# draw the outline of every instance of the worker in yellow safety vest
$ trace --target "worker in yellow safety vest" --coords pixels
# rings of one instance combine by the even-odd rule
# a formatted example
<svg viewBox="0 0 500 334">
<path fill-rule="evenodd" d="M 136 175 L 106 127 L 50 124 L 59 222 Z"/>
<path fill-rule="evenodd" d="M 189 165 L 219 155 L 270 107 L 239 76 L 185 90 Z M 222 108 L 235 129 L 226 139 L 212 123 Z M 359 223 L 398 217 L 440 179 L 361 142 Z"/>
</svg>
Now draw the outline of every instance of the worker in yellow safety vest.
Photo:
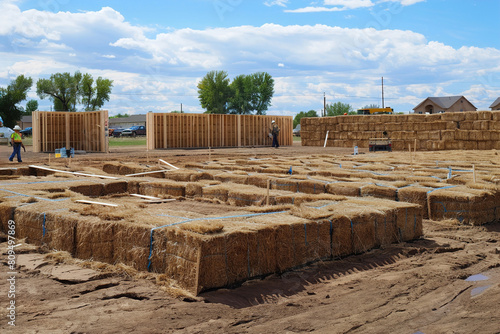
<svg viewBox="0 0 500 334">
<path fill-rule="evenodd" d="M 17 158 L 18 162 L 22 162 L 21 155 L 21 150 L 20 152 L 21 147 L 23 148 L 25 153 L 26 150 L 22 142 L 22 137 L 20 132 L 21 128 L 17 125 L 13 129 L 15 132 L 11 134 L 11 143 L 13 148 L 13 152 L 9 159 L 9 161 L 13 161 L 14 158 L 17 154 Z"/>
</svg>

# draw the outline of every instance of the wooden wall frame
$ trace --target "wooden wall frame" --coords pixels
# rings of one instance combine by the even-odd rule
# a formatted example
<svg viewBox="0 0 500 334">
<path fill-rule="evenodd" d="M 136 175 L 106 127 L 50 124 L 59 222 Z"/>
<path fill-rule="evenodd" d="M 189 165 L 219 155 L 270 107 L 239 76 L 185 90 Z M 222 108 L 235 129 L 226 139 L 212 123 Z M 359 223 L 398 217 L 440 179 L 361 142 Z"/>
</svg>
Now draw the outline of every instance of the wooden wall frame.
<svg viewBox="0 0 500 334">
<path fill-rule="evenodd" d="M 148 150 L 174 148 L 232 147 L 265 146 L 271 146 L 272 142 L 268 135 L 271 127 L 271 121 L 275 120 L 281 130 L 278 139 L 281 146 L 289 146 L 293 145 L 293 116 L 241 115 L 215 114 L 189 114 L 167 113 L 155 113 L 149 112 L 147 116 L 147 140 Z"/>
<path fill-rule="evenodd" d="M 108 140 L 109 136 L 108 131 L 108 110 L 84 112 L 62 112 L 34 111 L 32 115 L 33 139 L 33 152 L 53 152 L 59 148 L 72 148 L 89 152 L 108 152 L 109 146 Z"/>
</svg>

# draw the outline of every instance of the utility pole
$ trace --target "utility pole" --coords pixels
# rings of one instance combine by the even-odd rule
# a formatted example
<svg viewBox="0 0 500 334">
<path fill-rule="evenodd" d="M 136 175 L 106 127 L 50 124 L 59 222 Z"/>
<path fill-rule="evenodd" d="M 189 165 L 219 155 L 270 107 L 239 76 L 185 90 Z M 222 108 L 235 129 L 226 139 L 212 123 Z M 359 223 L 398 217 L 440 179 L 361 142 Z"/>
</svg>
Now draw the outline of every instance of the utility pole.
<svg viewBox="0 0 500 334">
<path fill-rule="evenodd" d="M 323 117 L 327 116 L 326 115 L 326 94 L 324 91 L 324 104 L 323 113 Z"/>
<path fill-rule="evenodd" d="M 382 108 L 385 108 L 384 101 L 384 85 L 383 76 L 382 78 Z"/>
</svg>

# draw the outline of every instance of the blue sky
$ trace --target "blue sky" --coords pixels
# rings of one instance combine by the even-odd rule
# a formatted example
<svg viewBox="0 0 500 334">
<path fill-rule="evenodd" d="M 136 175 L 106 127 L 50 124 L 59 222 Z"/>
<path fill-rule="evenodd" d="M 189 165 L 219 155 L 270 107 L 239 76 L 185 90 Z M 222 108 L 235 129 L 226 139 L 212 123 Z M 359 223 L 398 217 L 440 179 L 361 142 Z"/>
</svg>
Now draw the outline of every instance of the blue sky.
<svg viewBox="0 0 500 334">
<path fill-rule="evenodd" d="M 114 80 L 113 95 L 105 107 L 111 114 L 124 113 L 167 112 L 179 109 L 182 102 L 184 112 L 203 112 L 197 97 L 197 83 L 209 70 L 226 70 L 230 77 L 264 71 L 270 73 L 275 81 L 275 94 L 268 114 L 293 116 L 300 111 L 322 110 L 324 92 L 328 103 L 341 102 L 350 104 L 356 109 L 369 104 L 381 104 L 380 78 L 385 77 L 385 105 L 406 113 L 428 96 L 464 95 L 479 109 L 487 109 L 500 93 L 500 0 L 329 0 L 304 1 L 284 0 L 158 0 L 144 1 L 0 0 L 0 86 L 5 86 L 18 75 L 23 74 L 37 80 L 58 72 L 79 71 Z M 29 97 L 39 100 L 40 110 L 50 110 L 51 101 L 37 99 L 35 84 Z"/>
</svg>

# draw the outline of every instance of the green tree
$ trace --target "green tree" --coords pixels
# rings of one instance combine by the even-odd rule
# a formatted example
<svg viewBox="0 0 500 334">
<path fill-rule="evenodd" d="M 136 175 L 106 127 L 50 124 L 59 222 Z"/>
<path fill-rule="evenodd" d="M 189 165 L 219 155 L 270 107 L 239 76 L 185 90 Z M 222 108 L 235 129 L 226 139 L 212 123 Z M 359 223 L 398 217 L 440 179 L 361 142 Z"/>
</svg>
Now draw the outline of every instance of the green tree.
<svg viewBox="0 0 500 334">
<path fill-rule="evenodd" d="M 129 117 L 129 114 L 125 113 L 125 114 L 118 113 L 117 115 L 109 117 L 110 118 L 122 118 Z"/>
<path fill-rule="evenodd" d="M 113 81 L 108 79 L 103 79 L 101 76 L 96 79 L 94 85 L 94 80 L 90 74 L 84 74 L 81 83 L 81 101 L 86 111 L 94 111 L 100 109 L 104 104 L 104 103 L 110 99 L 111 89 L 113 85 Z"/>
<path fill-rule="evenodd" d="M 7 88 L 0 88 L 0 114 L 3 120 L 4 126 L 9 127 L 15 127 L 16 122 L 20 120 L 24 110 L 22 106 L 18 106 L 18 104 L 27 99 L 27 94 L 33 83 L 32 79 L 23 75 L 20 75 L 7 86 Z"/>
<path fill-rule="evenodd" d="M 228 108 L 231 114 L 251 114 L 252 110 L 252 99 L 254 88 L 251 76 L 240 75 L 233 79 L 230 85 L 231 91 L 231 96 L 229 99 Z"/>
<path fill-rule="evenodd" d="M 252 79 L 253 87 L 254 88 L 251 101 L 252 105 L 252 110 L 255 110 L 257 115 L 265 115 L 268 108 L 271 104 L 271 102 L 274 92 L 274 80 L 268 73 L 264 72 L 259 72 L 252 75 Z"/>
<path fill-rule="evenodd" d="M 37 110 L 38 108 L 38 101 L 32 99 L 26 103 L 26 107 L 24 112 L 23 115 L 32 115 L 32 112 Z"/>
<path fill-rule="evenodd" d="M 374 104 L 369 104 L 371 105 L 367 105 L 362 108 L 363 109 L 379 108 L 380 108 L 380 105 Z"/>
<path fill-rule="evenodd" d="M 293 128 L 297 128 L 295 127 L 300 124 L 300 120 L 304 117 L 318 117 L 318 115 L 316 111 L 314 110 L 309 110 L 308 112 L 300 111 L 295 117 L 293 121 Z"/>
<path fill-rule="evenodd" d="M 42 100 L 48 97 L 54 102 L 54 110 L 59 111 L 76 111 L 76 104 L 78 103 L 80 95 L 80 83 L 82 79 L 82 75 L 78 70 L 73 76 L 69 72 L 52 74 L 49 79 L 39 79 L 37 82 L 37 94 Z"/>
<path fill-rule="evenodd" d="M 203 108 L 206 109 L 206 113 L 217 114 L 227 114 L 227 106 L 231 93 L 227 71 L 209 71 L 197 85 L 200 103 Z"/>
<path fill-rule="evenodd" d="M 352 113 L 354 110 L 352 106 L 351 105 L 340 102 L 336 102 L 336 103 L 326 105 L 326 115 L 329 116 L 335 116 L 347 114 Z"/>
<path fill-rule="evenodd" d="M 37 82 L 37 94 L 41 99 L 50 98 L 53 102 L 54 110 L 59 111 L 77 111 L 77 104 L 82 103 L 84 110 L 95 110 L 103 106 L 105 102 L 109 100 L 113 80 L 105 79 L 99 77 L 95 82 L 90 74 L 83 74 L 78 71 L 72 75 L 68 72 L 52 74 L 49 79 L 39 79 Z"/>
</svg>

